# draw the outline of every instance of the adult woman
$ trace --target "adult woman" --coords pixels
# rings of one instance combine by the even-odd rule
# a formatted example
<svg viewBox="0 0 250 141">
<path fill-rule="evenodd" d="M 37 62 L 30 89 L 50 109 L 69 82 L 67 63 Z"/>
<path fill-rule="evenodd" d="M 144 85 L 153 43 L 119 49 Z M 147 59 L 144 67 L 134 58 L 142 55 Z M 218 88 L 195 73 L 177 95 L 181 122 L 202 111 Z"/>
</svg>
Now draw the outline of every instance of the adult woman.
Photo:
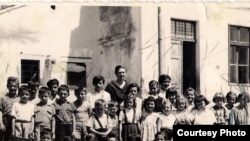
<svg viewBox="0 0 250 141">
<path fill-rule="evenodd" d="M 110 93 L 111 97 L 111 100 L 115 100 L 116 101 L 120 104 L 124 99 L 125 94 L 127 87 L 127 83 L 125 79 L 126 74 L 126 70 L 124 66 L 119 65 L 115 67 L 115 74 L 117 78 L 116 80 L 113 80 L 109 83 L 107 85 L 105 90 Z"/>
</svg>

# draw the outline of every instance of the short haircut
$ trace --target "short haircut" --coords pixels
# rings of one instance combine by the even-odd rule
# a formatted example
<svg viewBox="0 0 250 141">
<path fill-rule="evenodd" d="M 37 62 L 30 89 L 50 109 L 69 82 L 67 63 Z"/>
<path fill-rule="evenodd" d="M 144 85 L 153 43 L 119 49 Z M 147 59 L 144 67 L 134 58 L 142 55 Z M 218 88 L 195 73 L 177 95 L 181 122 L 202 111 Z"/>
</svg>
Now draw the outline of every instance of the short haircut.
<svg viewBox="0 0 250 141">
<path fill-rule="evenodd" d="M 66 90 L 69 95 L 69 87 L 68 86 L 63 84 L 64 85 L 60 85 L 58 88 L 58 92 L 64 90 Z"/>
<path fill-rule="evenodd" d="M 30 94 L 30 89 L 27 85 L 24 85 L 20 86 L 20 87 L 18 91 L 18 95 L 21 96 L 23 91 L 28 91 Z"/>
<path fill-rule="evenodd" d="M 174 87 L 170 87 L 168 90 L 167 88 L 166 95 L 167 100 L 169 97 L 169 95 L 176 95 L 174 96 L 178 97 L 178 92 L 176 88 Z"/>
<path fill-rule="evenodd" d="M 236 101 L 235 99 L 235 104 L 237 101 L 237 94 L 235 92 L 231 91 L 230 91 L 226 94 L 226 98 L 228 101 L 231 97 L 235 97 Z"/>
<path fill-rule="evenodd" d="M 164 107 L 166 105 L 170 105 L 171 108 L 171 110 L 173 105 L 169 99 L 164 99 L 162 102 L 162 107 Z M 163 111 L 163 108 L 162 109 Z"/>
<path fill-rule="evenodd" d="M 222 94 L 224 93 L 218 92 L 214 94 L 212 101 L 215 103 L 217 99 L 222 99 L 224 103 L 225 101 L 225 96 Z"/>
<path fill-rule="evenodd" d="M 117 65 L 115 68 L 115 74 L 117 74 L 121 68 L 125 69 L 125 67 L 121 65 Z"/>
<path fill-rule="evenodd" d="M 118 102 L 113 100 L 112 100 L 108 103 L 108 107 L 118 107 Z"/>
<path fill-rule="evenodd" d="M 151 80 L 148 85 L 150 90 L 152 86 L 157 86 L 158 88 L 157 94 L 158 93 L 160 92 L 159 85 L 158 81 L 154 80 Z"/>
<path fill-rule="evenodd" d="M 131 88 L 136 87 L 137 89 L 138 94 L 140 94 L 140 87 L 136 84 L 138 83 L 133 83 L 129 84 L 126 91 L 126 95 L 128 95 L 131 89 Z"/>
<path fill-rule="evenodd" d="M 47 87 L 50 88 L 51 88 L 52 85 L 57 84 L 55 85 L 59 86 L 59 81 L 56 79 L 50 79 L 47 83 Z"/>
<path fill-rule="evenodd" d="M 104 81 L 102 82 L 105 83 L 105 79 L 102 75 L 98 75 L 94 77 L 93 80 L 92 84 L 95 85 L 97 85 L 100 81 Z"/>
<path fill-rule="evenodd" d="M 133 100 L 133 108 L 135 109 L 137 105 L 136 103 L 136 99 L 131 95 L 133 97 L 126 97 L 124 101 L 124 107 L 127 108 L 128 104 L 127 106 L 127 101 L 131 99 Z"/>
<path fill-rule="evenodd" d="M 171 82 L 171 77 L 170 76 L 166 74 L 161 74 L 163 75 L 160 75 L 158 80 L 161 85 L 165 79 L 169 79 Z"/>
<path fill-rule="evenodd" d="M 95 107 L 98 107 L 106 105 L 105 104 L 105 100 L 103 99 L 97 99 L 95 102 Z"/>
<path fill-rule="evenodd" d="M 40 132 L 40 137 L 44 136 L 45 135 L 49 135 L 51 138 L 53 135 L 53 133 L 51 129 L 47 128 L 43 128 Z"/>
<path fill-rule="evenodd" d="M 10 82 L 14 82 L 18 85 L 16 86 L 19 87 L 19 79 L 17 77 L 11 76 L 7 78 L 7 87 L 12 83 Z"/>
<path fill-rule="evenodd" d="M 194 100 L 194 104 L 196 109 L 198 108 L 197 105 L 197 103 L 204 101 L 206 106 L 207 105 L 210 103 L 207 98 L 203 95 L 199 95 L 197 96 L 196 96 Z"/>
<path fill-rule="evenodd" d="M 154 104 L 156 104 L 155 99 L 153 96 L 150 96 L 144 100 L 143 107 L 143 109 L 144 107 L 147 111 L 146 106 L 149 102 L 154 102 Z"/>
<path fill-rule="evenodd" d="M 79 95 L 82 91 L 86 93 L 87 93 L 86 87 L 77 87 L 79 88 L 75 89 L 74 93 L 76 94 L 74 95 Z"/>
<path fill-rule="evenodd" d="M 155 136 L 155 141 L 158 137 L 158 136 L 162 135 L 162 137 L 163 135 L 166 140 L 168 137 L 169 136 L 165 133 L 160 131 L 156 133 Z"/>
<path fill-rule="evenodd" d="M 50 89 L 47 87 L 43 86 L 39 88 L 38 94 L 39 96 L 45 93 L 49 93 L 48 94 L 50 93 Z"/>
</svg>

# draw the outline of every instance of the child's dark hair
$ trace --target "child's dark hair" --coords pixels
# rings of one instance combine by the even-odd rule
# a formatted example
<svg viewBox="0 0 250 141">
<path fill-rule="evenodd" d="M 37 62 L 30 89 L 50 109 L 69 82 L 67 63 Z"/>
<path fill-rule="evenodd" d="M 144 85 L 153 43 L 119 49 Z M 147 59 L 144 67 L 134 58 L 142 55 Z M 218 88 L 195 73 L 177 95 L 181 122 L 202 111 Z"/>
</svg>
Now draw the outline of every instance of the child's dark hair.
<svg viewBox="0 0 250 141">
<path fill-rule="evenodd" d="M 226 100 L 228 101 L 231 97 L 235 97 L 236 101 L 235 99 L 235 104 L 237 101 L 237 94 L 235 92 L 231 91 L 229 91 L 226 95 Z"/>
<path fill-rule="evenodd" d="M 150 96 L 144 100 L 143 107 L 146 111 L 147 110 L 146 107 L 149 102 L 154 102 L 154 104 L 156 104 L 155 99 L 153 96 Z"/>
<path fill-rule="evenodd" d="M 197 96 L 196 90 L 194 88 L 190 87 L 186 89 L 184 93 L 184 96 L 187 97 L 188 92 L 194 92 L 194 96 Z"/>
<path fill-rule="evenodd" d="M 10 87 L 8 86 L 12 83 L 10 82 L 14 82 L 18 85 L 16 86 L 19 87 L 19 79 L 17 77 L 11 76 L 7 78 L 7 87 Z"/>
<path fill-rule="evenodd" d="M 50 89 L 48 87 L 42 86 L 44 87 L 39 88 L 38 96 L 40 97 L 42 94 L 47 93 L 49 94 L 50 93 Z"/>
<path fill-rule="evenodd" d="M 60 85 L 58 88 L 58 92 L 60 92 L 62 90 L 66 90 L 69 95 L 69 87 L 66 85 Z"/>
<path fill-rule="evenodd" d="M 140 94 L 140 87 L 136 84 L 138 83 L 133 83 L 129 84 L 126 91 L 126 95 L 128 95 L 131 89 L 131 88 L 136 87 L 137 89 L 138 94 Z"/>
<path fill-rule="evenodd" d="M 47 87 L 50 88 L 51 88 L 52 85 L 57 84 L 55 85 L 59 86 L 59 81 L 56 79 L 50 79 L 47 83 Z"/>
<path fill-rule="evenodd" d="M 165 141 L 168 137 L 169 136 L 165 133 L 161 131 L 157 132 L 155 135 L 155 141 L 156 141 L 156 139 L 159 138 L 157 137 L 161 135 L 164 136 Z"/>
<path fill-rule="evenodd" d="M 212 99 L 214 103 L 215 103 L 217 99 L 222 99 L 224 104 L 225 100 L 225 96 L 222 94 L 224 93 L 218 92 L 214 94 L 213 99 Z"/>
<path fill-rule="evenodd" d="M 51 129 L 47 128 L 43 128 L 40 132 L 40 137 L 44 136 L 45 135 L 49 135 L 51 138 L 53 135 L 53 133 Z"/>
<path fill-rule="evenodd" d="M 171 82 L 171 77 L 170 76 L 166 74 L 161 74 L 163 75 L 160 75 L 158 80 L 161 85 L 164 81 L 164 80 L 169 79 Z"/>
<path fill-rule="evenodd" d="M 121 68 L 124 68 L 125 70 L 125 67 L 121 65 L 117 65 L 115 68 L 115 74 L 117 74 Z"/>
<path fill-rule="evenodd" d="M 168 90 L 167 88 L 166 95 L 167 100 L 169 97 L 169 95 L 175 95 L 177 99 L 178 95 L 178 92 L 176 88 L 174 87 L 170 87 Z"/>
<path fill-rule="evenodd" d="M 207 105 L 210 103 L 204 95 L 199 95 L 197 96 L 196 96 L 194 100 L 195 108 L 198 109 L 197 103 L 204 101 L 206 106 Z"/>
<path fill-rule="evenodd" d="M 127 106 L 127 101 L 131 99 L 133 100 L 133 108 L 135 109 L 137 105 L 136 106 L 136 101 L 134 97 L 135 96 L 129 95 L 128 94 L 125 98 L 124 103 L 124 107 L 127 108 L 128 104 Z"/>
<path fill-rule="evenodd" d="M 247 101 L 247 103 L 250 102 L 250 97 L 248 92 L 242 92 L 238 95 L 237 100 L 237 102 L 241 102 L 240 101 L 243 97 L 246 103 Z"/>
<path fill-rule="evenodd" d="M 157 93 L 160 93 L 159 84 L 157 81 L 153 80 L 151 80 L 148 85 L 150 90 L 152 86 L 157 86 L 158 88 Z M 150 92 L 149 94 L 151 94 Z"/>
<path fill-rule="evenodd" d="M 74 92 L 76 96 L 80 94 L 82 91 L 86 93 L 87 93 L 86 87 L 78 87 L 77 90 L 76 88 Z"/>
<path fill-rule="evenodd" d="M 93 80 L 92 84 L 95 85 L 97 85 L 100 81 L 104 81 L 102 82 L 105 83 L 105 79 L 102 75 L 98 75 L 94 77 Z"/>
<path fill-rule="evenodd" d="M 24 91 L 28 91 L 30 94 L 30 89 L 27 85 L 24 85 L 20 86 L 20 87 L 18 91 L 18 95 L 21 96 L 22 96 L 22 92 Z"/>
<path fill-rule="evenodd" d="M 107 135 L 107 139 L 112 138 L 116 138 L 114 139 L 118 140 L 118 135 L 116 135 L 116 134 L 111 132 L 111 133 Z"/>
<path fill-rule="evenodd" d="M 90 133 L 86 136 L 86 141 L 92 141 L 90 140 L 98 141 L 97 137 L 94 135 L 96 134 Z"/>
</svg>

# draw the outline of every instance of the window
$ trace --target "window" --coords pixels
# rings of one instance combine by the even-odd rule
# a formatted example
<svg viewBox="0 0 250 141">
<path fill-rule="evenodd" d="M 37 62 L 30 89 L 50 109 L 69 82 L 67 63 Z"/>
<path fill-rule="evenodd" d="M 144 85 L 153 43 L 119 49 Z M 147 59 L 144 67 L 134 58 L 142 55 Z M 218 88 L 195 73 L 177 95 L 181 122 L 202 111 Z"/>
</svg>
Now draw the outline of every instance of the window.
<svg viewBox="0 0 250 141">
<path fill-rule="evenodd" d="M 229 26 L 229 71 L 229 79 L 230 83 L 247 84 L 249 84 L 249 48 L 250 44 L 249 39 L 249 30 L 250 28 L 235 26 Z"/>
<path fill-rule="evenodd" d="M 86 67 L 85 63 L 73 62 L 67 62 L 67 73 L 66 71 L 67 77 L 67 84 L 72 87 L 77 86 L 85 86 L 86 88 Z"/>
<path fill-rule="evenodd" d="M 195 41 L 195 22 L 189 21 L 179 20 L 175 19 L 171 19 L 171 35 L 173 39 L 179 39 L 191 41 Z"/>
<path fill-rule="evenodd" d="M 28 81 L 32 80 L 39 81 L 40 75 L 40 69 L 39 64 L 40 66 L 40 61 L 38 60 L 21 60 L 21 83 L 28 83 Z"/>
</svg>

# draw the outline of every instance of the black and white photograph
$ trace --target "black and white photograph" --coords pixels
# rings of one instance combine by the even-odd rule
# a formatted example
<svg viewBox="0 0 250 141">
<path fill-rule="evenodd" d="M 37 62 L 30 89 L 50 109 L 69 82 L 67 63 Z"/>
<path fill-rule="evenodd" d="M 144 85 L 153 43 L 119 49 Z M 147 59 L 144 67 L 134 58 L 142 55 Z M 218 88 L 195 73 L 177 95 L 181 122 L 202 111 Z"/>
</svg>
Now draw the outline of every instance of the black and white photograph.
<svg viewBox="0 0 250 141">
<path fill-rule="evenodd" d="M 223 139 L 229 139 L 229 137 L 250 137 L 250 127 L 241 127 L 241 125 L 250 125 L 250 99 L 249 95 L 250 85 L 250 3 L 236 2 L 198 2 L 132 3 L 63 3 L 57 2 L 31 3 L 0 3 L 0 79 L 1 83 L 0 88 L 0 141 L 181 141 L 180 137 L 200 137 L 205 136 L 211 140 L 218 138 Z M 235 125 L 236 129 L 229 125 Z M 203 138 L 196 138 L 204 141 Z M 205 125 L 203 129 L 199 127 Z"/>
</svg>

